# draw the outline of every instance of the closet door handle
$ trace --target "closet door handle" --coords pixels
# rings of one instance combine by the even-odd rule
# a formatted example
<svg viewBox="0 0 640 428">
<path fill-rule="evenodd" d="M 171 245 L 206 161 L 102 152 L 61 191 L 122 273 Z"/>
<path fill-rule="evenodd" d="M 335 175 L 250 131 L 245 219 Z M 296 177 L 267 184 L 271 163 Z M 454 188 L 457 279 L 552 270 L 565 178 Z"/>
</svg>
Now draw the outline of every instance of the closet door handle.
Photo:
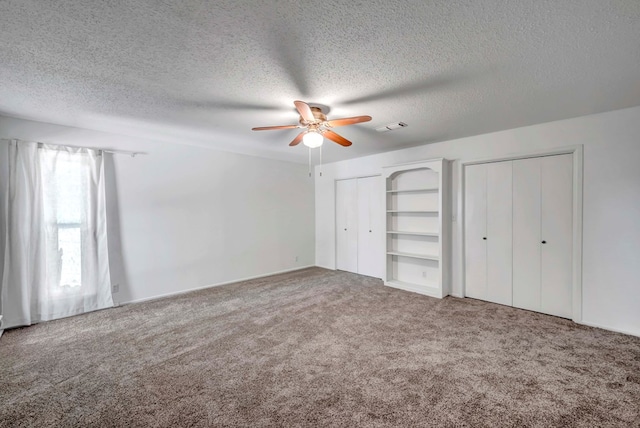
<svg viewBox="0 0 640 428">
<path fill-rule="evenodd" d="M 344 231 L 347 231 L 347 228 L 344 228 Z"/>
<path fill-rule="evenodd" d="M 487 237 L 484 237 L 481 239 L 486 240 L 487 240 Z"/>
<path fill-rule="evenodd" d="M 373 230 L 369 230 L 370 234 L 372 231 Z"/>
<path fill-rule="evenodd" d="M 546 244 L 547 242 L 548 241 L 544 240 L 540 242 L 543 244 Z"/>
</svg>

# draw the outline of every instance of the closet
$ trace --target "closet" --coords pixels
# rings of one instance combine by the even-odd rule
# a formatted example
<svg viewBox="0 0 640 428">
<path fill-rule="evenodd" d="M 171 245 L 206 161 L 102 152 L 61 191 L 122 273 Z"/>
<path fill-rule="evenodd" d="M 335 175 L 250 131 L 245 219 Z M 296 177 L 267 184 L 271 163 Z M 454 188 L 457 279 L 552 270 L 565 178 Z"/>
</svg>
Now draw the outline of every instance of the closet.
<svg viewBox="0 0 640 428">
<path fill-rule="evenodd" d="M 337 269 L 374 277 L 382 278 L 383 274 L 384 247 L 383 240 L 383 191 L 380 176 L 357 178 L 336 181 L 336 265 Z"/>
<path fill-rule="evenodd" d="M 464 195 L 465 211 L 465 296 L 568 318 L 572 318 L 573 191 L 573 156 L 569 154 L 556 155 L 489 163 L 465 165 L 465 191 Z"/>
</svg>

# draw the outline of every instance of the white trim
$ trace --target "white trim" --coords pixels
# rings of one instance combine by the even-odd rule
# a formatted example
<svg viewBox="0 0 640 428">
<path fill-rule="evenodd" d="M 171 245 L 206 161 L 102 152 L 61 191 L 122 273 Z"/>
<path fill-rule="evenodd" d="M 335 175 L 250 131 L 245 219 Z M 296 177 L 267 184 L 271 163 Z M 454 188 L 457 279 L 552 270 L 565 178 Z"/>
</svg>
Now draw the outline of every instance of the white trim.
<svg viewBox="0 0 640 428">
<path fill-rule="evenodd" d="M 584 325 L 590 327 L 597 328 L 605 330 L 628 335 L 638 337 L 640 337 L 640 334 L 637 332 L 633 332 L 621 329 L 614 328 L 605 326 L 595 323 L 583 321 L 578 322 L 578 324 Z"/>
<path fill-rule="evenodd" d="M 179 291 L 159 295 L 155 296 L 142 298 L 124 302 L 118 302 L 117 306 L 140 303 L 150 301 L 161 299 L 210 288 L 231 284 L 252 280 L 285 273 L 292 272 L 317 266 L 315 265 L 307 265 L 305 266 L 282 270 L 274 272 L 236 279 L 229 281 L 207 285 Z"/>
<path fill-rule="evenodd" d="M 485 158 L 466 161 L 461 161 L 458 171 L 458 219 L 456 227 L 460 238 L 460 263 L 458 269 L 462 297 L 465 296 L 465 235 L 464 224 L 465 220 L 464 191 L 465 167 L 470 165 L 522 159 L 567 154 L 571 154 L 573 159 L 573 254 L 572 275 L 573 279 L 572 290 L 572 320 L 577 323 L 582 323 L 582 259 L 583 209 L 583 145 L 577 145 L 564 147 L 544 149 L 490 158 Z"/>
<path fill-rule="evenodd" d="M 420 164 L 425 162 L 429 162 L 434 161 L 432 162 L 439 161 L 444 161 L 442 160 L 448 161 L 448 160 L 442 157 L 438 157 L 440 158 L 431 158 L 423 160 L 407 162 L 407 163 L 396 164 L 387 166 L 383 166 L 382 168 L 391 168 L 408 166 L 416 164 Z"/>
<path fill-rule="evenodd" d="M 573 321 L 578 323 L 582 322 L 582 309 L 583 305 L 582 282 L 582 253 L 583 243 L 582 244 L 583 233 L 583 146 L 580 145 L 572 152 L 573 156 L 573 251 L 572 258 L 573 262 L 572 269 L 573 284 L 572 291 L 573 297 L 572 301 Z"/>
<path fill-rule="evenodd" d="M 565 154 L 572 154 L 578 150 L 582 150 L 583 145 L 576 145 L 570 146 L 536 150 L 528 152 L 518 153 L 490 158 L 481 158 L 473 160 L 461 162 L 462 167 L 469 165 L 487 163 L 493 163 L 497 162 L 540 157 L 551 156 Z"/>
<path fill-rule="evenodd" d="M 329 270 L 336 271 L 338 270 L 335 268 L 322 265 L 315 265 L 313 266 L 317 267 Z M 311 267 L 312 267 L 312 266 L 308 266 Z"/>
</svg>

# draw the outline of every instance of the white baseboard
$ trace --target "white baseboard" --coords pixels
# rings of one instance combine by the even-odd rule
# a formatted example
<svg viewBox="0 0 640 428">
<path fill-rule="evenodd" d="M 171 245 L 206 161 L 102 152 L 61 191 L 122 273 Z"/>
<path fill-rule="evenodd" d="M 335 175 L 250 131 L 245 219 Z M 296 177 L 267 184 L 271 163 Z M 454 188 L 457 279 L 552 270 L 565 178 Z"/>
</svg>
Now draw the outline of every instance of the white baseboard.
<svg viewBox="0 0 640 428">
<path fill-rule="evenodd" d="M 404 283 L 400 281 L 383 281 L 384 285 L 394 288 L 403 290 L 436 298 L 441 299 L 440 294 L 440 289 L 435 287 L 420 286 L 408 283 Z"/>
<path fill-rule="evenodd" d="M 119 302 L 113 306 L 119 306 L 138 303 L 160 299 L 209 288 L 225 285 L 271 276 L 284 273 L 292 272 L 313 267 L 316 265 L 308 265 L 269 273 L 246 277 L 224 282 L 207 285 L 169 293 L 122 302 Z"/>
<path fill-rule="evenodd" d="M 633 336 L 640 337 L 640 332 L 636 332 L 604 326 L 599 324 L 585 321 L 577 321 L 573 320 L 575 323 L 605 330 L 624 334 Z M 464 298 L 464 296 L 456 294 L 450 293 L 451 296 L 455 297 Z"/>
<path fill-rule="evenodd" d="M 633 332 L 625 330 L 610 327 L 601 325 L 596 323 L 588 322 L 583 320 L 583 321 L 576 323 L 580 324 L 601 329 L 624 334 L 633 336 L 640 337 L 640 332 Z"/>
<path fill-rule="evenodd" d="M 329 270 L 335 271 L 338 270 L 334 267 L 325 266 L 316 264 L 315 266 L 318 267 Z"/>
</svg>

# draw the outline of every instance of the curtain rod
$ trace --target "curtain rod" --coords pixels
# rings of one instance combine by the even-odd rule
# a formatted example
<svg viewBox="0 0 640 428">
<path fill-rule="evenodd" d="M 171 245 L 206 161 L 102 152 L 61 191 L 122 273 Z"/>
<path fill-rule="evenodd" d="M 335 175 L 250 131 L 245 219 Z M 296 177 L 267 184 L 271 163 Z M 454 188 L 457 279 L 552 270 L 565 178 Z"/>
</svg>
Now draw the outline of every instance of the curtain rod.
<svg viewBox="0 0 640 428">
<path fill-rule="evenodd" d="M 106 153 L 130 155 L 132 158 L 138 155 L 144 155 L 148 153 L 143 152 L 129 151 L 109 149 L 96 148 L 90 147 L 83 147 L 68 145 L 56 144 L 37 142 L 38 146 L 41 147 L 45 145 L 64 147 L 68 147 L 76 149 L 86 149 L 95 150 Z"/>
<path fill-rule="evenodd" d="M 125 151 L 115 150 L 97 149 L 99 150 L 106 153 L 119 154 L 123 154 L 130 155 L 132 158 L 136 156 L 137 155 L 143 155 L 147 153 L 141 152 L 133 152 Z"/>
</svg>

